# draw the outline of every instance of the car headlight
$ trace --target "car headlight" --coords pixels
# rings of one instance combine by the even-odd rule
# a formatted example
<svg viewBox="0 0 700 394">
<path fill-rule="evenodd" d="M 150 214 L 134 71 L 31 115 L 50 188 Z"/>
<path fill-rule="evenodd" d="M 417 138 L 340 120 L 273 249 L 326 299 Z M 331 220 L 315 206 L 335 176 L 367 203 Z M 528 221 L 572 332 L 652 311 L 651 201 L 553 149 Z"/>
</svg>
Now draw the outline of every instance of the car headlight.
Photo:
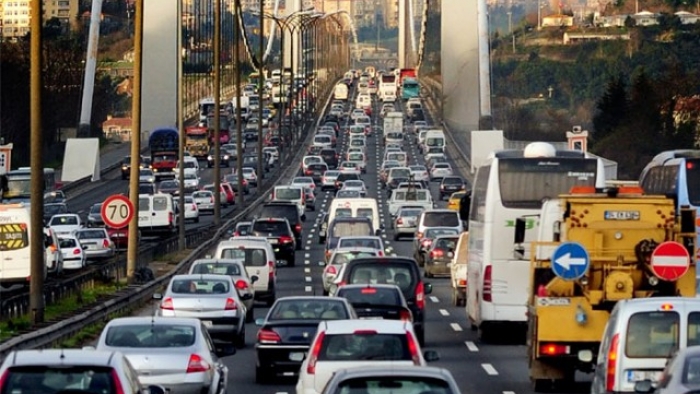
<svg viewBox="0 0 700 394">
<path fill-rule="evenodd" d="M 207 158 L 207 160 L 211 161 L 212 159 L 213 161 L 213 158 L 210 154 Z"/>
<path fill-rule="evenodd" d="M 229 155 L 224 155 L 224 160 L 229 160 Z"/>
</svg>

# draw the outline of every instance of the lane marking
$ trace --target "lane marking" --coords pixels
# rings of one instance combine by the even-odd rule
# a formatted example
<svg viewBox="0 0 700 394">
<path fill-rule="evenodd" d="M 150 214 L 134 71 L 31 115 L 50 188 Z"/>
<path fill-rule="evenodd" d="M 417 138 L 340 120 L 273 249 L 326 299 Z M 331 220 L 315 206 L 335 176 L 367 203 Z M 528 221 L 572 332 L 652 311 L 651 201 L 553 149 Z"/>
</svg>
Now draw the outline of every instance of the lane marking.
<svg viewBox="0 0 700 394">
<path fill-rule="evenodd" d="M 515 394 L 515 392 L 513 391 L 503 391 L 503 394 Z"/>
<path fill-rule="evenodd" d="M 463 331 L 462 327 L 457 323 L 451 323 L 450 325 L 453 330 L 457 332 L 459 332 Z"/>
<path fill-rule="evenodd" d="M 309 268 L 304 268 L 304 272 L 306 273 L 310 273 L 311 271 L 311 269 Z M 308 265 L 308 263 L 306 262 L 304 263 Z"/>
<path fill-rule="evenodd" d="M 312 280 L 312 278 L 308 276 L 306 278 L 305 276 L 305 281 L 310 283 Z"/>
<path fill-rule="evenodd" d="M 309 265 L 310 264 L 310 260 L 305 260 L 304 263 L 304 265 Z"/>
<path fill-rule="evenodd" d="M 306 253 L 305 252 L 304 257 L 308 259 L 309 257 L 310 259 L 310 253 Z"/>
<path fill-rule="evenodd" d="M 306 251 L 309 251 L 310 249 L 309 245 L 308 247 L 307 245 L 305 248 Z"/>
<path fill-rule="evenodd" d="M 483 363 L 485 364 L 481 364 L 482 367 L 488 375 L 494 376 L 498 375 L 498 371 L 492 365 L 488 363 Z"/>
<path fill-rule="evenodd" d="M 439 299 L 435 296 L 431 296 L 428 298 L 432 301 L 431 302 L 435 303 L 439 303 Z"/>
<path fill-rule="evenodd" d="M 305 292 L 312 292 L 312 286 L 305 286 Z"/>
<path fill-rule="evenodd" d="M 475 343 L 471 341 L 465 341 L 465 345 L 466 345 L 469 351 L 474 352 L 478 352 L 479 350 Z"/>
<path fill-rule="evenodd" d="M 449 312 L 445 309 L 440 309 L 439 312 L 442 316 L 449 316 Z"/>
</svg>

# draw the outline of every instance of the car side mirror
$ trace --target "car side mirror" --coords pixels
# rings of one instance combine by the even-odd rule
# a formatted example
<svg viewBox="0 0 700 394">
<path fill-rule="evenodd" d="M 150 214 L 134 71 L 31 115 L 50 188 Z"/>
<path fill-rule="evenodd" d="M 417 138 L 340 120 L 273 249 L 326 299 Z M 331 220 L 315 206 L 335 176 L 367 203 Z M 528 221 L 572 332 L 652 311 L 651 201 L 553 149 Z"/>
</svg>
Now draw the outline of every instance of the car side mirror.
<svg viewBox="0 0 700 394">
<path fill-rule="evenodd" d="M 381 234 L 381 229 L 377 229 L 375 232 L 376 237 L 377 236 L 380 236 Z"/>
<path fill-rule="evenodd" d="M 86 245 L 82 245 L 82 250 L 87 250 L 88 248 L 88 246 Z"/>
<path fill-rule="evenodd" d="M 160 293 L 155 293 L 152 295 L 152 299 L 155 300 L 161 300 L 163 297 L 164 296 Z"/>
<path fill-rule="evenodd" d="M 435 351 L 429 350 L 430 351 L 425 351 L 423 355 L 426 362 L 431 362 L 436 361 L 440 359 L 439 353 Z"/>
<path fill-rule="evenodd" d="M 255 320 L 256 327 L 257 326 L 263 326 L 265 322 L 265 319 L 263 318 L 259 318 Z"/>
<path fill-rule="evenodd" d="M 637 381 L 634 386 L 634 389 L 635 393 L 651 393 L 654 391 L 654 387 L 652 386 L 652 382 L 649 380 L 643 380 L 641 381 Z"/>
<path fill-rule="evenodd" d="M 257 282 L 259 279 L 260 278 L 256 275 L 252 275 L 250 278 L 251 284 Z"/>
<path fill-rule="evenodd" d="M 432 293 L 433 288 L 432 284 L 428 283 L 424 283 L 424 294 L 426 294 L 427 295 Z"/>
</svg>

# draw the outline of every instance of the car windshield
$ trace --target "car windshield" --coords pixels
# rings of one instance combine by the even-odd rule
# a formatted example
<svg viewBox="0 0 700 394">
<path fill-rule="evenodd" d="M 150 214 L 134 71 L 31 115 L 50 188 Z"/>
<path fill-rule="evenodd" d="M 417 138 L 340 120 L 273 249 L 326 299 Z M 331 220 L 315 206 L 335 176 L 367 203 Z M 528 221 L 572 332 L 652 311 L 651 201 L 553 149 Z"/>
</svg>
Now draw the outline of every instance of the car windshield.
<svg viewBox="0 0 700 394">
<path fill-rule="evenodd" d="M 83 231 L 79 231 L 76 233 L 76 237 L 80 240 L 87 239 L 100 239 L 107 238 L 107 237 L 106 233 L 102 230 L 81 230 Z"/>
<path fill-rule="evenodd" d="M 223 250 L 220 257 L 226 259 L 230 259 L 242 261 L 244 266 L 255 266 L 259 267 L 267 265 L 266 253 L 264 249 L 248 247 L 237 247 L 235 248 L 227 248 Z"/>
<path fill-rule="evenodd" d="M 196 335 L 196 328 L 190 325 L 162 324 L 152 324 L 119 325 L 110 327 L 106 334 L 105 345 L 112 347 L 143 348 L 162 348 L 185 347 L 191 346 L 195 343 Z"/>
<path fill-rule="evenodd" d="M 301 189 L 297 188 L 275 188 L 274 195 L 276 200 L 296 200 L 301 199 Z"/>
<path fill-rule="evenodd" d="M 376 394 L 409 393 L 454 394 L 450 388 L 448 383 L 443 380 L 427 377 L 405 376 L 374 376 L 351 379 L 346 379 L 339 383 L 335 391 L 327 393 L 330 394 Z"/>
<path fill-rule="evenodd" d="M 228 293 L 230 289 L 229 282 L 227 281 L 215 279 L 206 279 L 201 278 L 197 279 L 174 279 L 171 287 L 171 291 L 176 294 L 221 294 Z"/>
<path fill-rule="evenodd" d="M 294 319 L 323 320 L 342 320 L 350 318 L 346 309 L 340 301 L 329 298 L 324 299 L 317 298 L 312 300 L 304 299 L 293 299 L 278 301 L 270 312 L 268 318 L 269 321 Z"/>
<path fill-rule="evenodd" d="M 194 264 L 192 269 L 191 269 L 190 273 L 195 274 L 206 274 L 229 275 L 241 275 L 241 268 L 238 264 L 222 262 L 208 262 L 204 263 L 200 262 Z"/>
<path fill-rule="evenodd" d="M 56 366 L 45 366 L 39 365 L 11 367 L 3 377 L 2 392 L 10 394 L 18 393 L 27 394 L 70 392 L 109 394 L 123 393 L 115 387 L 112 376 L 113 368 L 105 366 L 80 365 L 72 366 L 67 363 Z"/>
</svg>

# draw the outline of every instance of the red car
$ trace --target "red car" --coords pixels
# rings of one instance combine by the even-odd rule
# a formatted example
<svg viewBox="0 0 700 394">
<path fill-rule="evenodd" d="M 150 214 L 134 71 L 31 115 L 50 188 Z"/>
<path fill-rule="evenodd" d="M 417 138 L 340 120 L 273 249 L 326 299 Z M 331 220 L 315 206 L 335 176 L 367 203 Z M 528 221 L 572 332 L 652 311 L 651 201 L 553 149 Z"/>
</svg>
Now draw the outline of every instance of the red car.
<svg viewBox="0 0 700 394">
<path fill-rule="evenodd" d="M 111 228 L 107 226 L 104 228 L 106 228 L 108 235 L 114 244 L 117 250 L 124 250 L 128 248 L 129 231 L 128 226 L 120 229 Z M 138 240 L 141 236 L 140 230 L 138 233 Z"/>
<path fill-rule="evenodd" d="M 226 196 L 227 204 L 231 205 L 235 204 L 235 193 L 231 185 L 231 184 L 224 182 L 225 183 L 221 183 L 221 188 L 223 192 L 224 192 Z"/>
</svg>

